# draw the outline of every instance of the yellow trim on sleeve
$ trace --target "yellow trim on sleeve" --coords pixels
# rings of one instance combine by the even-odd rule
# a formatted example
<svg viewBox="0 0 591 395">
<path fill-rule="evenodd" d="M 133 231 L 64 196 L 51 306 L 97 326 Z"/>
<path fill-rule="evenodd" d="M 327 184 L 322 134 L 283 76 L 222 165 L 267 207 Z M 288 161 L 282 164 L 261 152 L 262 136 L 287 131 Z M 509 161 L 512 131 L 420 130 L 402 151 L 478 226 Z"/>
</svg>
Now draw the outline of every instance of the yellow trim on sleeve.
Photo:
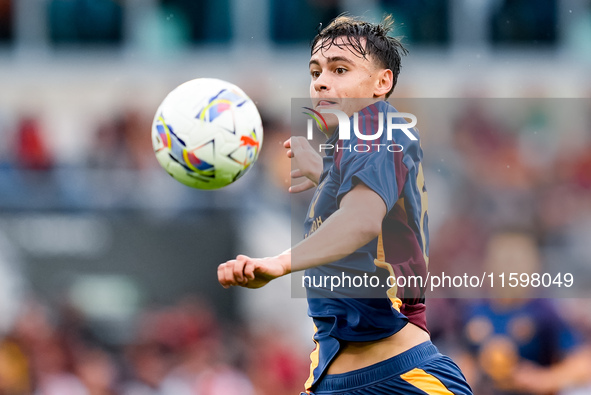
<svg viewBox="0 0 591 395">
<path fill-rule="evenodd" d="M 417 180 L 417 184 L 418 192 L 420 196 L 421 203 L 420 224 L 419 222 L 420 231 L 422 242 L 422 246 L 423 254 L 427 268 L 429 264 L 429 257 L 427 253 L 427 243 L 424 225 L 425 216 L 428 210 L 428 196 L 426 190 L 424 191 L 425 180 L 423 171 L 422 164 L 419 163 L 418 169 Z"/>
<path fill-rule="evenodd" d="M 306 393 L 310 393 L 311 387 L 314 381 L 314 370 L 318 367 L 319 363 L 319 344 L 314 338 L 313 340 L 315 344 L 315 347 L 310 356 L 311 361 L 310 368 L 310 375 L 305 384 Z M 314 327 L 314 336 L 318 330 L 315 324 Z"/>
<path fill-rule="evenodd" d="M 395 279 L 395 274 L 391 265 L 385 262 L 385 254 L 383 244 L 383 238 L 381 232 L 378 237 L 378 243 L 376 256 L 378 257 L 374 261 L 375 265 L 388 271 L 390 276 Z M 394 286 L 388 289 L 387 295 L 392 304 L 393 308 L 399 312 L 402 305 L 402 301 L 396 296 L 398 287 L 395 283 Z"/>
</svg>

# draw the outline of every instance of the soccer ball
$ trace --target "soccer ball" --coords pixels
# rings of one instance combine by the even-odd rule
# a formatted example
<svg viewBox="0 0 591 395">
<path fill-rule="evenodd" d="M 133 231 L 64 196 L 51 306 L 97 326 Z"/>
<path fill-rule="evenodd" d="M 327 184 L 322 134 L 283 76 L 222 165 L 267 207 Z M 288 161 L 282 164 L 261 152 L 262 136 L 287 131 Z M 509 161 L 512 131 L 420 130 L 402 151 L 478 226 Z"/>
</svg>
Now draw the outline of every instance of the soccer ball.
<svg viewBox="0 0 591 395">
<path fill-rule="evenodd" d="M 170 92 L 160 105 L 155 115 L 152 126 L 152 142 L 156 157 L 161 166 L 174 178 L 180 182 L 191 187 L 208 190 L 221 188 L 234 182 L 248 171 L 256 160 L 262 146 L 263 138 L 262 121 L 254 103 L 240 88 L 228 82 L 216 79 L 201 78 L 186 82 Z"/>
</svg>

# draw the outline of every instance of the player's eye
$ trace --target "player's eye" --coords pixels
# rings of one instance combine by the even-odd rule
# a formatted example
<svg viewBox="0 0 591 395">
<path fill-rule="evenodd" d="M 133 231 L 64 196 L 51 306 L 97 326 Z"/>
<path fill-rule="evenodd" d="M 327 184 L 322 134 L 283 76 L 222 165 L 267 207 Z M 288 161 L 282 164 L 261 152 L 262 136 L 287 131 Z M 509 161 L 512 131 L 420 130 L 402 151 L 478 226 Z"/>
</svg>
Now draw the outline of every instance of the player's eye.
<svg viewBox="0 0 591 395">
<path fill-rule="evenodd" d="M 319 77 L 321 73 L 319 72 L 321 71 L 312 70 L 310 73 L 312 77 L 313 78 L 315 79 Z"/>
<path fill-rule="evenodd" d="M 348 70 L 342 67 L 337 67 L 335 70 L 336 73 L 339 74 L 343 74 Z"/>
</svg>

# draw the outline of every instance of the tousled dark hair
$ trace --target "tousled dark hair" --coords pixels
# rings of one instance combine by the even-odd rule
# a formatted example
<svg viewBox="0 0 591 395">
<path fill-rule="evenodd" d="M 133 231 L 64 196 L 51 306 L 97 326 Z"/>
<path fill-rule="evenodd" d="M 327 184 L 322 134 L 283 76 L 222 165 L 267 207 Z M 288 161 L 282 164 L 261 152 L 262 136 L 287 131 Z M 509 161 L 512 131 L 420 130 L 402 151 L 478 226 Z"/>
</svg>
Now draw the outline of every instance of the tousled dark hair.
<svg viewBox="0 0 591 395">
<path fill-rule="evenodd" d="M 370 23 L 351 16 L 343 15 L 336 18 L 316 35 L 311 44 L 311 56 L 320 51 L 324 51 L 335 45 L 340 48 L 345 47 L 353 53 L 366 59 L 369 54 L 379 66 L 386 69 L 390 69 L 393 73 L 393 84 L 391 89 L 386 95 L 386 99 L 390 96 L 396 85 L 401 66 L 401 56 L 408 54 L 408 50 L 404 47 L 399 39 L 389 36 L 394 21 L 391 15 L 386 15 L 380 23 L 376 24 Z M 339 38 L 344 38 L 344 43 L 336 41 Z M 365 45 L 361 40 L 365 38 Z"/>
</svg>

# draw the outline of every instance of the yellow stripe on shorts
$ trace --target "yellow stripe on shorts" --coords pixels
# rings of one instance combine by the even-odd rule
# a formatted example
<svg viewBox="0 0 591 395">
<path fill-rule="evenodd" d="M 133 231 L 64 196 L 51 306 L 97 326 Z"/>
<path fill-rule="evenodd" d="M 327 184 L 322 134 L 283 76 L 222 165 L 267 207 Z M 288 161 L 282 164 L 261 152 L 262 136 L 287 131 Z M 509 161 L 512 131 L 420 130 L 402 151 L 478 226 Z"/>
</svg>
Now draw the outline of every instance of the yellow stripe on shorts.
<svg viewBox="0 0 591 395">
<path fill-rule="evenodd" d="M 421 369 L 416 368 L 400 376 L 404 380 L 415 387 L 425 392 L 430 395 L 455 395 L 447 389 L 439 379 Z"/>
</svg>

